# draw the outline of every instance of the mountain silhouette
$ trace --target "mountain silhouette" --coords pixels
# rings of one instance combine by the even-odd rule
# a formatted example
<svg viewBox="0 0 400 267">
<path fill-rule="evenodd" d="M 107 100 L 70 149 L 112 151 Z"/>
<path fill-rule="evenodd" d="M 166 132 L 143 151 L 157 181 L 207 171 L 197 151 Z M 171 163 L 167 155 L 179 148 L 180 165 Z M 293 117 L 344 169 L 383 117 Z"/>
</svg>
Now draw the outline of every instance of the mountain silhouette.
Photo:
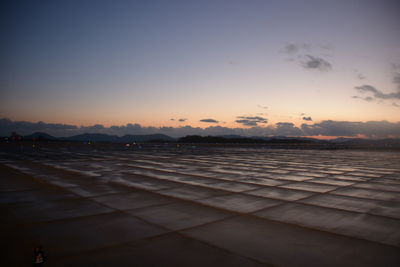
<svg viewBox="0 0 400 267">
<path fill-rule="evenodd" d="M 139 143 L 152 142 L 156 143 L 175 142 L 181 143 L 230 144 L 249 144 L 293 145 L 304 145 L 313 144 L 323 148 L 334 149 L 341 148 L 390 149 L 400 149 L 400 138 L 372 139 L 350 138 L 341 137 L 329 140 L 322 140 L 306 137 L 296 137 L 274 136 L 269 137 L 261 136 L 256 136 L 246 137 L 238 135 L 207 136 L 191 135 L 185 136 L 178 139 L 162 134 L 136 135 L 125 135 L 121 137 L 116 135 L 103 134 L 97 133 L 87 133 L 66 137 L 55 137 L 43 132 L 36 132 L 29 135 L 21 136 L 14 132 L 10 137 L 1 137 L 1 139 L 11 141 L 62 141 L 91 142 L 127 143 L 137 142 Z M 12 135 L 19 136 L 19 139 L 14 139 Z"/>
<path fill-rule="evenodd" d="M 161 134 L 139 135 L 125 135 L 121 137 L 114 135 L 103 134 L 93 133 L 84 133 L 86 134 L 74 135 L 76 136 L 66 137 L 62 138 L 62 140 L 75 141 L 81 141 L 104 142 L 124 143 L 139 142 L 147 142 L 156 140 L 162 142 L 170 142 L 175 141 L 175 139 L 166 135 Z"/>
<path fill-rule="evenodd" d="M 46 133 L 40 132 L 36 132 L 34 133 L 29 135 L 23 136 L 23 139 L 34 140 L 57 140 L 57 138 Z"/>
</svg>

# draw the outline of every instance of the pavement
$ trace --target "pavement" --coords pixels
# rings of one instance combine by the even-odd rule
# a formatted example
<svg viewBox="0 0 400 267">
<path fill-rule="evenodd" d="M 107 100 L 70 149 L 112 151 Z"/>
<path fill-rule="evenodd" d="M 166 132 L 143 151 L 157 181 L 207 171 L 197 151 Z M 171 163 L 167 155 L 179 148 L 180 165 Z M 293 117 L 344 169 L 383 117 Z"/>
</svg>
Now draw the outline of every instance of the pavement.
<svg viewBox="0 0 400 267">
<path fill-rule="evenodd" d="M 377 152 L 301 150 L 207 149 L 192 151 L 140 151 L 58 150 L 53 148 L 40 150 L 8 151 L 0 154 L 0 193 L 2 256 L 3 266 L 29 266 L 35 245 L 41 244 L 49 258 L 44 266 L 400 266 L 400 163 L 400 154 L 393 152 Z"/>
</svg>

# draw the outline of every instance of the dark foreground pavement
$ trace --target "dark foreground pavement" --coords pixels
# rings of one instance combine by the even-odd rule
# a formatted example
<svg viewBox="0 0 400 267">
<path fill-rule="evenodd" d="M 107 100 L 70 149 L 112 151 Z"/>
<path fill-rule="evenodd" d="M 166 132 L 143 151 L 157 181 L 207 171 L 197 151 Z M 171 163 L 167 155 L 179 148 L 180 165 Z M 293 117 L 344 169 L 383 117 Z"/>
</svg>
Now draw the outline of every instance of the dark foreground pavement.
<svg viewBox="0 0 400 267">
<path fill-rule="evenodd" d="M 182 172 L 160 173 L 153 169 L 139 169 L 143 172 L 153 171 L 152 175 L 124 174 L 124 180 L 102 180 L 110 171 L 105 169 L 103 177 L 57 168 L 32 161 L 20 161 L 0 166 L 0 188 L 1 266 L 30 266 L 34 247 L 42 244 L 49 258 L 44 266 L 381 266 L 400 266 L 400 208 L 398 170 L 383 170 L 379 182 L 375 182 L 374 173 L 342 168 L 342 172 L 354 173 L 344 175 L 329 169 L 317 169 L 313 172 L 301 173 L 293 167 L 279 167 L 279 172 L 286 168 L 287 174 L 269 174 L 277 179 L 243 177 L 238 182 L 233 175 L 231 181 L 197 176 L 182 176 Z M 128 169 L 115 164 L 124 172 Z M 140 164 L 145 164 L 141 155 Z"/>
</svg>

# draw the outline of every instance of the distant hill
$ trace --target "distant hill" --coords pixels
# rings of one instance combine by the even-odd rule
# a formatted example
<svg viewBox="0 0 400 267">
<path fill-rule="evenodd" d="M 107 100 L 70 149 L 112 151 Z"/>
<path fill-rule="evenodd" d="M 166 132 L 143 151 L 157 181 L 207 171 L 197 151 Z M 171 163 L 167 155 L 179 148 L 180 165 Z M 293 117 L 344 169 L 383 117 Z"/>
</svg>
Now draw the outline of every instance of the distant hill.
<svg viewBox="0 0 400 267">
<path fill-rule="evenodd" d="M 314 139 L 316 138 L 304 137 L 296 137 L 278 136 L 272 136 L 268 137 L 260 136 L 253 136 L 249 138 L 255 139 L 259 139 L 267 141 L 276 140 L 294 140 L 305 141 L 320 142 L 324 142 L 324 140 Z"/>
<path fill-rule="evenodd" d="M 348 138 L 340 137 L 338 138 L 329 140 L 329 142 L 334 143 L 340 144 L 341 143 L 352 143 L 361 141 L 364 139 L 356 138 Z"/>
<path fill-rule="evenodd" d="M 177 140 L 169 136 L 162 134 L 150 134 L 148 135 L 127 135 L 120 137 L 121 141 L 124 142 L 128 143 L 131 142 L 148 142 L 152 141 L 169 142 L 173 142 Z"/>
<path fill-rule="evenodd" d="M 363 139 L 355 138 L 351 139 L 350 137 L 350 139 L 343 142 L 342 143 L 342 144 L 353 145 L 367 146 L 378 147 L 400 147 L 400 139 L 398 138 L 377 139 Z"/>
<path fill-rule="evenodd" d="M 204 136 L 194 135 L 190 135 L 175 139 L 169 136 L 162 134 L 136 135 L 125 135 L 121 137 L 114 135 L 95 133 L 88 133 L 67 137 L 62 137 L 58 138 L 43 132 L 34 132 L 36 133 L 20 137 L 17 141 L 31 140 L 38 141 L 71 141 L 86 142 L 90 141 L 95 142 L 124 143 L 128 143 L 137 142 L 141 143 L 148 142 L 168 142 L 191 143 L 226 144 L 269 144 L 273 145 L 312 144 L 333 149 L 340 148 L 344 148 L 387 149 L 400 149 L 400 138 L 373 139 L 347 138 L 341 137 L 329 140 L 322 140 L 306 137 L 296 137 L 274 136 L 270 137 L 260 136 L 256 136 L 246 137 L 238 135 Z M 2 137 L 0 140 L 15 140 L 11 137 Z"/>
<path fill-rule="evenodd" d="M 75 141 L 88 142 L 86 141 L 99 142 L 120 142 L 120 137 L 119 137 L 115 135 L 102 134 L 96 133 L 86 133 L 82 134 L 73 136 L 60 138 L 62 140 Z"/>
<path fill-rule="evenodd" d="M 320 143 L 320 141 L 316 139 L 308 138 L 304 138 L 298 137 L 300 138 L 273 138 L 264 142 L 271 144 L 305 144 L 316 143 Z"/>
<path fill-rule="evenodd" d="M 245 138 L 244 136 L 236 135 L 218 135 L 218 137 L 222 137 L 228 139 L 234 139 Z"/>
<path fill-rule="evenodd" d="M 183 143 L 241 143 L 256 144 L 256 143 L 263 144 L 277 144 L 275 143 L 284 144 L 293 144 L 308 143 L 312 143 L 317 142 L 312 139 L 310 140 L 295 138 L 278 139 L 272 138 L 262 138 L 242 137 L 230 136 L 228 138 L 221 136 L 207 136 L 189 135 L 191 136 L 186 136 L 179 139 L 178 138 L 178 142 Z"/>
<path fill-rule="evenodd" d="M 57 140 L 57 138 L 46 133 L 40 132 L 36 132 L 30 135 L 23 136 L 23 139 L 32 140 Z"/>
<path fill-rule="evenodd" d="M 166 135 L 161 134 L 139 135 L 126 135 L 121 137 L 114 135 L 103 134 L 93 133 L 84 133 L 86 134 L 76 135 L 75 136 L 60 138 L 64 140 L 75 141 L 82 141 L 105 142 L 122 143 L 141 142 L 158 141 L 161 142 L 171 142 L 176 140 Z"/>
<path fill-rule="evenodd" d="M 37 132 L 32 134 L 28 135 L 22 137 L 22 140 L 48 141 L 54 141 L 58 140 L 63 141 L 75 141 L 86 142 L 90 141 L 95 142 L 103 142 L 120 143 L 143 142 L 173 142 L 177 140 L 164 134 L 135 135 L 125 135 L 121 137 L 116 135 L 112 135 L 96 133 L 86 133 L 78 135 L 67 137 L 60 137 L 58 138 L 42 132 Z"/>
</svg>

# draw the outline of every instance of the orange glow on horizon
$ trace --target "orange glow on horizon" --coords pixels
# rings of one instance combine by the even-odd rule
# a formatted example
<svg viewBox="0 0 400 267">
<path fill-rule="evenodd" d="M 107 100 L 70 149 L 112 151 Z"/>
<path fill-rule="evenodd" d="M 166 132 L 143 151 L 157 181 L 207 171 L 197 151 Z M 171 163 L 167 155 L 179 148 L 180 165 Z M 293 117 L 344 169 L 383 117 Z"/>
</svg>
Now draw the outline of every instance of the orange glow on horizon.
<svg viewBox="0 0 400 267">
<path fill-rule="evenodd" d="M 306 138 L 311 138 L 319 140 L 331 140 L 339 138 L 350 138 L 357 139 L 355 138 L 364 139 L 369 139 L 365 136 L 361 135 L 356 135 L 358 136 L 302 136 Z"/>
</svg>

